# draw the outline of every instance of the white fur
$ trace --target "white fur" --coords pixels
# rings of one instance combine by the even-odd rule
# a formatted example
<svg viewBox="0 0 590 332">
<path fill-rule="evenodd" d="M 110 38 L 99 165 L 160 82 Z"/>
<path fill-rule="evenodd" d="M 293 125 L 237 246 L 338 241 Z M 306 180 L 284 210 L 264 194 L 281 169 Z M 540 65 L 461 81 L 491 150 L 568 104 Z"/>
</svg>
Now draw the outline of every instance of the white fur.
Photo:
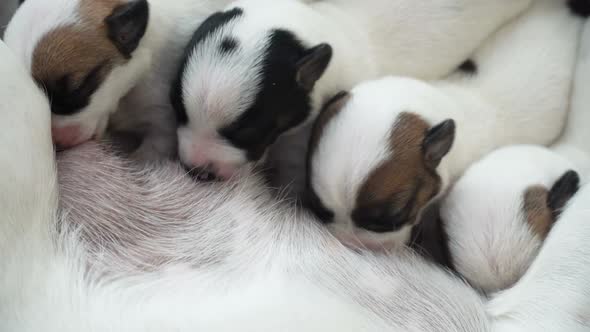
<svg viewBox="0 0 590 332">
<path fill-rule="evenodd" d="M 308 47 L 329 42 L 335 53 L 328 69 L 316 85 L 311 95 L 312 114 L 309 120 L 313 120 L 325 100 L 341 90 L 346 90 L 364 80 L 373 79 L 385 74 L 413 75 L 423 78 L 438 78 L 448 73 L 459 64 L 488 36 L 500 26 L 523 11 L 530 4 L 531 0 L 505 1 L 479 1 L 449 0 L 427 3 L 404 0 L 373 0 L 369 1 L 329 0 L 307 3 L 291 0 L 241 0 L 231 4 L 227 8 L 240 7 L 245 13 L 217 31 L 212 38 L 193 55 L 183 76 L 183 96 L 186 104 L 189 121 L 188 127 L 179 130 L 179 154 L 187 165 L 200 166 L 197 161 L 205 160 L 207 164 L 222 165 L 236 167 L 247 162 L 245 155 L 238 165 L 233 161 L 238 154 L 229 142 L 215 134 L 216 130 L 233 122 L 250 106 L 260 87 L 260 61 L 264 58 L 270 30 L 279 28 L 291 31 Z M 226 36 L 235 37 L 240 43 L 239 50 L 228 56 L 220 57 L 218 44 Z M 225 156 L 219 146 L 230 145 L 225 149 L 230 156 Z M 195 153 L 204 154 L 203 158 L 194 157 Z"/>
<path fill-rule="evenodd" d="M 590 104 L 590 88 L 588 85 L 590 78 L 590 24 L 585 23 L 581 38 L 581 42 L 576 69 L 576 73 L 570 106 L 570 112 L 565 130 L 561 138 L 551 148 L 573 162 L 579 170 L 584 182 L 590 181 L 590 147 L 588 143 L 590 140 L 590 132 L 587 130 L 590 125 L 590 110 L 588 109 Z"/>
<path fill-rule="evenodd" d="M 389 77 L 361 84 L 352 90 L 350 101 L 326 127 L 311 162 L 313 172 L 311 182 L 322 203 L 339 217 L 331 226 L 336 233 L 354 236 L 357 231 L 349 217 L 360 186 L 374 169 L 397 152 L 388 150 L 388 139 L 400 113 L 409 112 L 418 115 L 433 126 L 447 119 L 453 119 L 457 126 L 454 145 L 437 169 L 442 181 L 441 194 L 473 162 L 497 147 L 516 143 L 549 144 L 558 137 L 565 121 L 581 21 L 570 14 L 569 9 L 561 2 L 540 0 L 520 19 L 502 29 L 482 46 L 472 58 L 478 66 L 478 73 L 474 77 L 456 74 L 444 80 L 428 83 L 409 78 Z M 399 235 L 363 236 L 363 243 L 373 246 Z"/>
<path fill-rule="evenodd" d="M 71 116 L 53 116 L 53 125 L 58 128 L 76 124 L 81 127 L 83 140 L 89 139 L 94 135 L 101 136 L 106 129 L 109 119 L 113 113 L 118 112 L 112 122 L 113 130 L 138 132 L 147 138 L 135 155 L 141 159 L 156 159 L 174 154 L 175 146 L 175 127 L 174 114 L 169 104 L 169 87 L 184 47 L 198 24 L 209 14 L 227 3 L 223 0 L 207 1 L 178 0 L 174 1 L 150 0 L 150 18 L 147 31 L 128 63 L 113 70 L 93 95 L 90 104 L 78 113 Z M 82 24 L 78 14 L 79 0 L 28 0 L 16 13 L 5 34 L 6 42 L 19 56 L 27 66 L 31 67 L 31 58 L 37 44 L 42 37 L 57 27 Z"/>
<path fill-rule="evenodd" d="M 237 182 L 210 186 L 194 183 L 176 165 L 165 164 L 160 168 L 136 169 L 94 144 L 69 152 L 59 159 L 61 207 L 58 213 L 56 204 L 57 183 L 50 137 L 48 103 L 9 51 L 0 41 L 0 75 L 10 79 L 0 80 L 0 96 L 10 103 L 0 103 L 1 142 L 5 148 L 0 151 L 0 183 L 4 189 L 0 202 L 4 217 L 0 222 L 0 316 L 3 330 L 14 332 L 31 331 L 253 331 L 491 331 L 483 302 L 471 289 L 452 276 L 406 251 L 390 257 L 355 253 L 345 248 L 307 216 L 299 216 L 276 205 L 254 178 L 245 178 Z M 539 269 L 551 272 L 553 265 L 569 263 L 567 272 L 583 274 L 590 264 L 578 265 L 587 255 L 577 256 L 572 252 L 590 248 L 580 235 L 583 222 L 571 221 L 556 242 L 576 240 L 575 246 L 554 244 L 564 256 L 540 255 Z M 507 300 L 528 301 L 534 299 L 536 289 L 557 294 L 561 308 L 575 308 L 584 297 L 561 297 L 561 291 L 588 285 L 580 279 L 562 279 L 550 288 L 533 281 L 523 285 L 529 293 L 506 293 L 495 302 L 502 300 L 512 308 L 529 308 Z M 541 318 L 556 326 L 566 326 L 573 318 L 560 315 L 537 303 L 535 308 L 551 314 Z M 536 327 L 537 321 L 526 322 L 525 327 Z M 585 227 L 582 234 L 590 235 L 590 229 Z"/>
</svg>

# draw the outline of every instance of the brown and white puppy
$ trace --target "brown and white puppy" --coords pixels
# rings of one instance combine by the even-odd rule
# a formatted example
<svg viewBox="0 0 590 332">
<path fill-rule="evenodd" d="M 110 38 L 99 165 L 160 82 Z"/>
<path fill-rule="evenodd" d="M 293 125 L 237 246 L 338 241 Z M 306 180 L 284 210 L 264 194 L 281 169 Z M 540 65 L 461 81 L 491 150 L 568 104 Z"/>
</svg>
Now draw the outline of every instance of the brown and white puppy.
<svg viewBox="0 0 590 332">
<path fill-rule="evenodd" d="M 550 144 L 561 132 L 565 119 L 582 20 L 572 15 L 564 3 L 547 0 L 536 1 L 532 9 L 516 21 L 502 29 L 492 38 L 462 67 L 463 71 L 471 69 L 469 74 L 461 73 L 438 82 L 428 83 L 409 78 L 391 77 L 361 84 L 348 93 L 341 94 L 328 104 L 318 119 L 310 142 L 308 183 L 310 206 L 341 240 L 354 246 L 364 246 L 376 249 L 393 247 L 407 241 L 412 227 L 417 223 L 424 208 L 445 192 L 448 187 L 471 163 L 498 147 L 516 143 Z"/>
<path fill-rule="evenodd" d="M 174 116 L 168 101 L 168 91 L 173 71 L 194 28 L 213 10 L 226 3 L 222 1 L 104 0 L 26 0 L 18 10 L 6 30 L 5 42 L 20 58 L 51 101 L 53 141 L 60 147 L 67 148 L 104 134 L 112 114 L 121 108 L 121 112 L 112 124 L 115 131 L 130 131 L 141 136 L 147 136 L 140 149 L 140 154 L 149 157 L 151 153 L 168 155 L 175 150 L 175 125 Z"/>
<path fill-rule="evenodd" d="M 590 102 L 588 82 L 590 78 L 590 24 L 586 21 L 577 58 L 576 71 L 567 124 L 563 135 L 550 149 L 538 146 L 516 146 L 503 148 L 491 153 L 470 167 L 456 183 L 442 202 L 440 214 L 444 220 L 444 228 L 448 234 L 450 255 L 456 269 L 474 286 L 487 293 L 505 289 L 511 286 L 523 276 L 537 255 L 549 232 L 557 220 L 561 224 L 561 211 L 578 189 L 578 182 L 587 184 L 590 173 L 590 134 L 587 129 L 590 124 L 590 113 L 587 108 Z"/>
<path fill-rule="evenodd" d="M 544 147 L 523 145 L 504 148 L 491 153 L 468 169 L 453 187 L 441 205 L 441 214 L 449 241 L 450 254 L 455 268 L 471 285 L 488 294 L 506 289 L 518 281 L 530 266 L 565 205 L 578 191 L 580 179 L 572 164 L 564 158 Z"/>
</svg>

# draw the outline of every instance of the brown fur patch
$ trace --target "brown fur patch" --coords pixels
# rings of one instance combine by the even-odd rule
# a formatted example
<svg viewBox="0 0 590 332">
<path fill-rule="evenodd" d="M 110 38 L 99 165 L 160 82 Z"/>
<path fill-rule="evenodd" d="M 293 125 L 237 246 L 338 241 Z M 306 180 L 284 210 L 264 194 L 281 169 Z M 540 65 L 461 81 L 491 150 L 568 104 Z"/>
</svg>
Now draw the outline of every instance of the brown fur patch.
<svg viewBox="0 0 590 332">
<path fill-rule="evenodd" d="M 435 172 L 427 167 L 424 157 L 422 145 L 426 134 L 430 127 L 428 123 L 418 116 L 410 113 L 401 113 L 393 127 L 390 136 L 390 149 L 392 157 L 377 168 L 370 174 L 358 193 L 357 200 L 357 207 L 371 206 L 386 203 L 394 210 L 403 211 L 402 215 L 408 218 L 407 222 L 413 224 L 417 222 L 417 216 L 421 209 L 425 207 L 440 189 L 440 179 Z"/>
<path fill-rule="evenodd" d="M 100 66 L 104 66 L 100 74 L 104 78 L 114 66 L 125 61 L 123 56 L 108 38 L 106 26 L 104 20 L 112 12 L 114 8 L 123 3 L 123 0 L 82 0 L 79 7 L 80 23 L 73 25 L 63 26 L 55 29 L 46 34 L 37 45 L 33 54 L 32 66 L 31 70 L 34 78 L 38 81 L 44 83 L 54 82 L 68 76 L 68 84 L 73 88 L 78 87 L 92 70 Z"/>
<path fill-rule="evenodd" d="M 530 187 L 525 191 L 523 205 L 524 215 L 533 232 L 540 236 L 541 238 L 545 238 L 549 232 L 554 222 L 551 210 L 550 209 L 547 204 L 549 191 L 544 187 L 539 185 Z"/>
<path fill-rule="evenodd" d="M 350 94 L 347 92 L 342 92 L 335 96 L 331 100 L 327 102 L 322 111 L 316 120 L 312 132 L 309 143 L 309 147 L 308 152 L 310 156 L 314 153 L 317 146 L 323 134 L 323 132 L 328 123 L 337 115 L 348 102 L 350 99 Z"/>
</svg>

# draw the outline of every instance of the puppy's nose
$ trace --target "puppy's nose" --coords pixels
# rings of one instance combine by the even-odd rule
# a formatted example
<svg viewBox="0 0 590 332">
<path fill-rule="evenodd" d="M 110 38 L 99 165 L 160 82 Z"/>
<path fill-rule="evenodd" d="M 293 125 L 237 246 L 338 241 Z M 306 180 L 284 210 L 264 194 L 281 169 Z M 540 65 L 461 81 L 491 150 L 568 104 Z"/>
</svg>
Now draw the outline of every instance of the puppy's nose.
<svg viewBox="0 0 590 332">
<path fill-rule="evenodd" d="M 190 176 L 198 181 L 205 182 L 209 182 L 218 181 L 219 179 L 211 166 L 199 167 L 189 167 L 185 165 L 185 167 L 187 171 Z"/>
<path fill-rule="evenodd" d="M 90 139 L 90 137 L 87 138 L 83 137 L 81 129 L 79 126 L 73 125 L 74 126 L 58 127 L 52 127 L 52 139 L 58 150 L 64 150 L 78 145 Z"/>
</svg>

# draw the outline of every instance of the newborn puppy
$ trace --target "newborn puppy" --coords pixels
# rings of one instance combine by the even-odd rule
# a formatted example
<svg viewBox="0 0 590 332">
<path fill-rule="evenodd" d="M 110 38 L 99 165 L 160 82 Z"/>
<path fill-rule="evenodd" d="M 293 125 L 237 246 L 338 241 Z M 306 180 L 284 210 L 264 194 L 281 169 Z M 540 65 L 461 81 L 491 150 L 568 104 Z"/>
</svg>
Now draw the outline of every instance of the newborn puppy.
<svg viewBox="0 0 590 332">
<path fill-rule="evenodd" d="M 186 56 L 179 70 L 171 95 L 179 123 L 178 134 L 180 158 L 186 166 L 201 173 L 203 179 L 228 179 L 240 166 L 261 160 L 278 137 L 295 131 L 315 118 L 323 102 L 342 89 L 348 89 L 359 82 L 386 74 L 398 74 L 429 78 L 438 78 L 450 72 L 496 29 L 528 7 L 530 0 L 491 1 L 483 0 L 446 0 L 427 4 L 410 0 L 372 0 L 368 1 L 330 0 L 307 3 L 291 0 L 244 0 L 233 3 L 224 11 L 213 14 L 198 28 L 186 50 Z"/>
<path fill-rule="evenodd" d="M 374 248 L 392 248 L 407 241 L 412 227 L 417 223 L 424 208 L 444 193 L 448 187 L 471 163 L 499 146 L 518 143 L 550 144 L 561 133 L 565 119 L 582 20 L 571 14 L 564 3 L 548 0 L 536 1 L 532 9 L 516 21 L 501 30 L 482 47 L 462 68 L 473 69 L 468 74 L 460 73 L 442 81 L 428 83 L 409 78 L 391 77 L 361 84 L 348 93 L 341 93 L 328 103 L 316 123 L 310 143 L 308 162 L 309 205 L 339 238 L 350 245 Z"/>
<path fill-rule="evenodd" d="M 573 90 L 567 124 L 563 135 L 551 149 L 538 146 L 516 146 L 499 149 L 471 166 L 453 187 L 442 203 L 441 213 L 449 240 L 450 255 L 456 269 L 474 286 L 487 293 L 495 292 L 512 286 L 527 270 L 535 258 L 548 233 L 558 219 L 564 206 L 576 192 L 580 181 L 587 182 L 590 168 L 590 135 L 587 129 L 590 122 L 590 116 L 587 107 L 590 102 L 590 96 L 587 83 L 590 78 L 590 24 L 586 22 L 582 35 L 580 48 L 578 53 Z"/>
<path fill-rule="evenodd" d="M 455 269 L 475 287 L 486 293 L 492 293 L 511 287 L 525 273 L 537 254 L 544 240 L 566 204 L 577 192 L 580 180 L 577 172 L 571 170 L 572 166 L 566 159 L 543 147 L 531 146 L 515 146 L 501 149 L 490 154 L 469 168 L 453 187 L 441 204 L 441 214 L 449 240 L 450 255 Z"/>
<path fill-rule="evenodd" d="M 116 120 L 111 124 L 114 131 L 129 131 L 146 137 L 136 155 L 147 159 L 173 155 L 176 146 L 174 115 L 168 99 L 168 91 L 173 74 L 184 48 L 196 26 L 209 14 L 227 3 L 227 1 L 211 0 L 198 1 L 190 0 L 26 0 L 19 9 L 6 30 L 5 39 L 7 44 L 20 58 L 38 84 L 51 101 L 53 141 L 61 148 L 68 148 L 104 134 L 112 114 L 120 109 Z"/>
</svg>

